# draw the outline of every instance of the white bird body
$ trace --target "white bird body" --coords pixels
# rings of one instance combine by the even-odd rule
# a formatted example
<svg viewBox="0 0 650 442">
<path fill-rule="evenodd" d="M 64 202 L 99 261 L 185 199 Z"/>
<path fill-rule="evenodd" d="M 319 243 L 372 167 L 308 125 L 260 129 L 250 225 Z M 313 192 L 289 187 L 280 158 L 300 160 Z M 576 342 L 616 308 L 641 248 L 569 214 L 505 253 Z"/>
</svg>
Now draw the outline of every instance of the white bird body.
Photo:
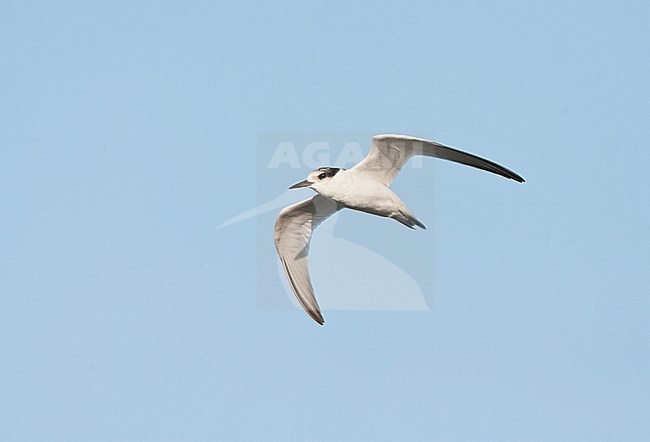
<svg viewBox="0 0 650 442">
<path fill-rule="evenodd" d="M 325 185 L 320 182 L 315 183 L 310 187 L 323 196 L 332 199 L 344 207 L 384 217 L 401 217 L 403 214 L 414 218 L 407 206 L 390 188 L 379 182 L 365 177 L 363 173 L 352 169 L 338 171 Z"/>
<path fill-rule="evenodd" d="M 445 159 L 485 170 L 519 182 L 524 182 L 523 178 L 510 170 L 491 161 L 430 141 L 402 135 L 379 135 L 374 137 L 368 157 L 349 170 L 330 167 L 319 168 L 309 174 L 307 179 L 289 188 L 311 187 L 319 195 L 284 208 L 279 214 L 275 227 L 275 244 L 287 277 L 294 293 L 303 307 L 312 318 L 322 325 L 324 321 L 315 297 L 308 270 L 308 256 L 310 241 L 313 231 L 319 224 L 342 208 L 348 208 L 396 220 L 410 228 L 426 228 L 412 213 L 405 204 L 389 187 L 395 177 L 410 157 L 420 155 Z"/>
</svg>

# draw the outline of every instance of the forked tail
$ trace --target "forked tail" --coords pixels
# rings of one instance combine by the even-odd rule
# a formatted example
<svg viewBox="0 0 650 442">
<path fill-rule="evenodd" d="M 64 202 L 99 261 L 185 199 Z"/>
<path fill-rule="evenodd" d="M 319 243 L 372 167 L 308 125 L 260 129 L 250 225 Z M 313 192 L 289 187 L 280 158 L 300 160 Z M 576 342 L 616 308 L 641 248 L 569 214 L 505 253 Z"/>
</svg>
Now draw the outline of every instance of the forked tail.
<svg viewBox="0 0 650 442">
<path fill-rule="evenodd" d="M 394 219 L 398 221 L 411 229 L 415 229 L 415 226 L 419 227 L 426 230 L 426 226 L 412 215 L 405 213 L 401 210 L 390 215 L 390 218 Z"/>
</svg>

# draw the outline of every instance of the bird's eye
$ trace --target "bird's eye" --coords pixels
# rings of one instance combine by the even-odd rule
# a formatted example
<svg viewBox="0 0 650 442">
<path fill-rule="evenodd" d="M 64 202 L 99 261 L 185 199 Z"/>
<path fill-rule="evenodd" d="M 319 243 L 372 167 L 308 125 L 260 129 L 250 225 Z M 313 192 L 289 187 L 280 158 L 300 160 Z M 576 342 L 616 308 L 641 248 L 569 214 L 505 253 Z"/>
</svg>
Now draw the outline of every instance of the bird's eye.
<svg viewBox="0 0 650 442">
<path fill-rule="evenodd" d="M 319 180 L 320 180 L 324 179 L 327 175 L 324 173 L 320 173 L 322 174 L 318 175 Z"/>
</svg>

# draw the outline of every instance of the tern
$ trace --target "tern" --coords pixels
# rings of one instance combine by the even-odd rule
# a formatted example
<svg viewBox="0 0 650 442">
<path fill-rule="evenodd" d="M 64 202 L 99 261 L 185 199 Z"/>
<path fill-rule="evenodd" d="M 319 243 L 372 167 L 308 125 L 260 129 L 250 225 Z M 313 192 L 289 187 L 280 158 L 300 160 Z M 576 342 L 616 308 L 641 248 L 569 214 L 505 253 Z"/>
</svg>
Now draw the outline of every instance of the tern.
<svg viewBox="0 0 650 442">
<path fill-rule="evenodd" d="M 314 229 L 326 219 L 341 209 L 346 208 L 393 219 L 412 229 L 416 227 L 426 229 L 423 223 L 418 220 L 407 206 L 390 188 L 391 183 L 404 165 L 413 156 L 420 155 L 448 160 L 494 173 L 521 183 L 525 181 L 520 175 L 492 161 L 431 141 L 403 135 L 378 135 L 373 137 L 370 152 L 363 160 L 350 169 L 331 167 L 321 167 L 311 172 L 304 181 L 292 185 L 288 189 L 309 188 L 317 192 L 316 196 L 286 207 L 280 212 L 275 225 L 275 245 L 288 282 L 302 307 L 320 326 L 325 323 L 315 296 L 309 273 L 308 258 L 310 242 Z"/>
</svg>

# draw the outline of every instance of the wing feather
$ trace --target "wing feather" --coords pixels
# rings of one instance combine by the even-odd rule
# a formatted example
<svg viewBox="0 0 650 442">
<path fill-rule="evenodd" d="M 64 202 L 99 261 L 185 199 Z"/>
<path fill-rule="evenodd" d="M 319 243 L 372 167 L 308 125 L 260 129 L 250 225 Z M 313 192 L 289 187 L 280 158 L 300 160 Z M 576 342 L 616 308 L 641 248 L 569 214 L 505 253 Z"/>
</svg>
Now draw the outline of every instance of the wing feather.
<svg viewBox="0 0 650 442">
<path fill-rule="evenodd" d="M 324 320 L 314 293 L 309 274 L 308 256 L 311 237 L 315 228 L 326 219 L 342 208 L 335 201 L 320 195 L 311 198 L 284 208 L 280 213 L 275 225 L 275 245 L 289 283 L 293 291 L 304 310 L 319 324 L 324 324 Z"/>
<path fill-rule="evenodd" d="M 406 162 L 415 155 L 420 155 L 438 158 L 470 166 L 491 172 L 519 182 L 525 181 L 520 175 L 494 162 L 432 141 L 401 135 L 378 135 L 373 138 L 369 155 L 351 169 L 363 173 L 366 177 L 382 183 L 389 186 Z"/>
</svg>

